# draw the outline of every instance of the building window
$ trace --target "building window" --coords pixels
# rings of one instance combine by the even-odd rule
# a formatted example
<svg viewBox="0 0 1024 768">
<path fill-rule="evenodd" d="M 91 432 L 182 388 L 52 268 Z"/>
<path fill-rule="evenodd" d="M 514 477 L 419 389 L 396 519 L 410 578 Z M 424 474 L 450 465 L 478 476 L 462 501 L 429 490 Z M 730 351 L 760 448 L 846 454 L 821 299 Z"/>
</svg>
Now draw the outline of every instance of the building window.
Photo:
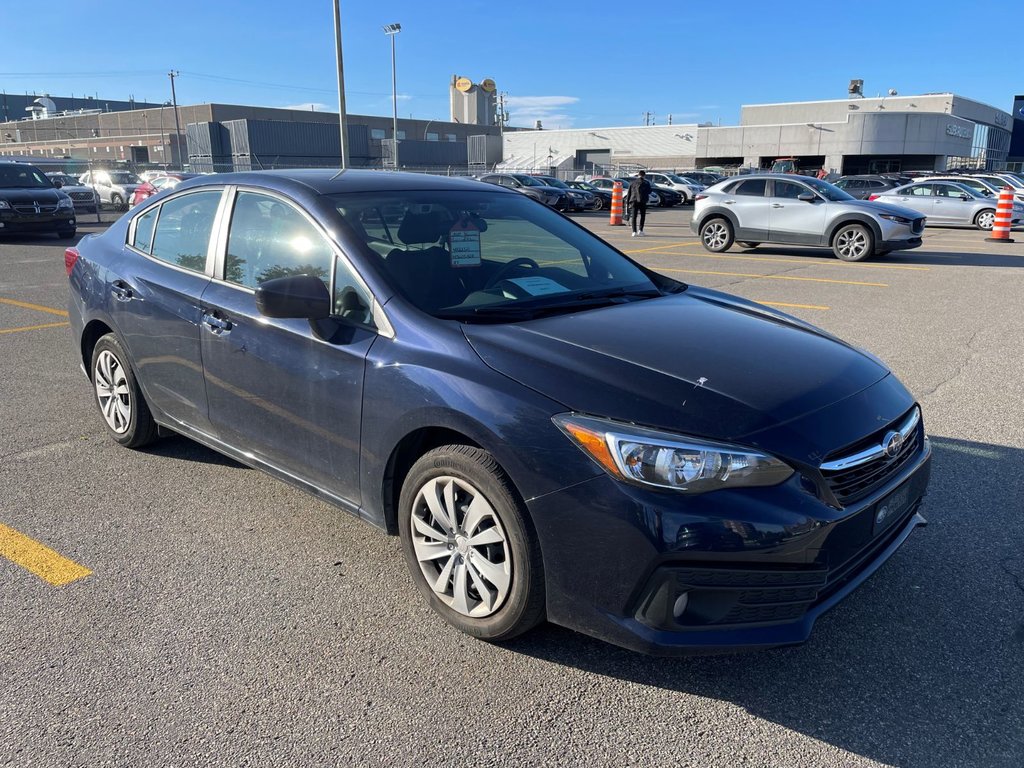
<svg viewBox="0 0 1024 768">
<path fill-rule="evenodd" d="M 446 141 L 451 142 L 455 142 L 457 139 L 456 135 L 451 133 L 449 133 L 445 135 Z"/>
<path fill-rule="evenodd" d="M 399 130 L 397 133 L 397 138 L 400 140 L 405 140 L 406 138 L 406 132 L 403 130 Z"/>
<path fill-rule="evenodd" d="M 371 130 L 371 138 L 374 139 L 381 140 L 385 138 L 385 130 L 383 129 L 375 128 Z"/>
<path fill-rule="evenodd" d="M 435 132 L 431 132 L 426 134 L 426 140 L 431 141 L 439 141 L 439 134 Z"/>
</svg>

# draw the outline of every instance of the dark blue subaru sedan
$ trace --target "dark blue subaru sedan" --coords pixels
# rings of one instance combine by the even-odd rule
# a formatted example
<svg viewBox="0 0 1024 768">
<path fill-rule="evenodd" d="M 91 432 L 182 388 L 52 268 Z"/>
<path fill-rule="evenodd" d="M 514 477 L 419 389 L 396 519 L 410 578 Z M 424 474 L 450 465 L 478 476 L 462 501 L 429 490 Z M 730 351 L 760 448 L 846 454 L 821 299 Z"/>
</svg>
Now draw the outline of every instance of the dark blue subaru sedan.
<svg viewBox="0 0 1024 768">
<path fill-rule="evenodd" d="M 473 181 L 367 171 L 291 171 L 207 176 L 153 197 L 107 230 L 66 251 L 73 339 L 110 437 L 131 449 L 176 432 L 304 489 L 400 537 L 412 577 L 429 604 L 452 625 L 478 638 L 501 642 L 546 619 L 629 648 L 654 653 L 777 646 L 805 641 L 815 620 L 880 568 L 920 523 L 931 453 L 919 407 L 903 385 L 876 359 L 793 317 L 723 293 L 682 284 L 639 265 L 568 219 L 518 193 Z"/>
</svg>

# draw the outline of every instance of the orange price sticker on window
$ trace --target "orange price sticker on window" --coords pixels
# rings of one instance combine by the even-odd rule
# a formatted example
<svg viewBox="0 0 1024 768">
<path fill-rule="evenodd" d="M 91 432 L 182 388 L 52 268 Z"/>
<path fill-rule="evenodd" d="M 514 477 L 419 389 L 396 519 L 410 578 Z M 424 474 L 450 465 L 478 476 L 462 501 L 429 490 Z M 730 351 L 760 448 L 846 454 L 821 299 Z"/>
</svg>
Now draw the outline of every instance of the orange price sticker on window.
<svg viewBox="0 0 1024 768">
<path fill-rule="evenodd" d="M 451 267 L 472 267 L 481 265 L 481 256 L 480 229 L 469 219 L 463 219 L 455 224 L 451 229 L 449 235 Z"/>
</svg>

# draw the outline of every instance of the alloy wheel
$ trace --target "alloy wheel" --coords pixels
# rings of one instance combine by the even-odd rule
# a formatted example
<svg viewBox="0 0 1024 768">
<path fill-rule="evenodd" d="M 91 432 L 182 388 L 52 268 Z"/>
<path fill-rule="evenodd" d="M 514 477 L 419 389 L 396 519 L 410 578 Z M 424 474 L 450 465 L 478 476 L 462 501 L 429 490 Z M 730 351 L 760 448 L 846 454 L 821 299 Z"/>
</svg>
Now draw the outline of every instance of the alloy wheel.
<svg viewBox="0 0 1024 768">
<path fill-rule="evenodd" d="M 437 598 L 457 613 L 474 618 L 488 617 L 498 611 L 506 599 L 512 583 L 513 567 L 510 544 L 497 513 L 481 492 L 467 481 L 443 474 L 429 480 L 419 489 L 412 507 L 412 540 L 414 553 L 423 576 Z"/>
<path fill-rule="evenodd" d="M 859 229 L 848 229 L 840 233 L 836 241 L 836 247 L 842 257 L 852 260 L 858 260 L 864 256 L 868 247 L 868 240 L 864 232 Z"/>
<path fill-rule="evenodd" d="M 131 392 L 124 369 L 119 359 L 108 350 L 103 350 L 97 358 L 94 374 L 94 385 L 101 412 L 109 427 L 117 434 L 124 434 L 131 424 L 132 404 Z"/>
<path fill-rule="evenodd" d="M 724 224 L 720 222 L 714 222 L 705 227 L 702 235 L 704 244 L 711 250 L 717 250 L 723 248 L 728 239 L 728 233 Z"/>
</svg>

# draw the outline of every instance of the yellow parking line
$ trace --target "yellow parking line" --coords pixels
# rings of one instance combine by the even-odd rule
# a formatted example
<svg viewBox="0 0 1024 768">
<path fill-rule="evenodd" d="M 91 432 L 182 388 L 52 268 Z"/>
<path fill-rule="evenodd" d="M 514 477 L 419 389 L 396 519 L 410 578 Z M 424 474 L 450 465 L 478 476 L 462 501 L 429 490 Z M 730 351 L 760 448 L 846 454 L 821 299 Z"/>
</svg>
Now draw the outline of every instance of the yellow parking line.
<svg viewBox="0 0 1024 768">
<path fill-rule="evenodd" d="M 0 298 L 0 304 L 6 304 L 19 307 L 48 313 L 64 317 L 68 317 L 68 311 L 56 309 L 44 306 L 12 299 Z"/>
<path fill-rule="evenodd" d="M 800 304 L 777 302 L 761 301 L 757 303 L 769 306 L 792 308 L 809 309 L 826 311 L 831 310 L 829 306 Z"/>
<path fill-rule="evenodd" d="M 5 525 L 0 522 L 0 555 L 13 562 L 54 586 L 63 586 L 90 575 L 93 571 L 68 559 L 46 546 Z"/>
<path fill-rule="evenodd" d="M 0 329 L 0 335 L 26 331 L 38 330 L 59 327 L 65 327 L 69 326 L 69 322 L 56 322 L 54 323 L 50 323 L 31 326 L 20 327 L 5 329 Z"/>
<path fill-rule="evenodd" d="M 731 276 L 758 279 L 771 279 L 812 282 L 852 285 L 871 287 L 889 287 L 888 284 L 868 282 L 839 280 L 781 275 L 770 275 L 746 273 L 737 273 L 716 271 L 694 270 L 671 268 L 663 268 L 659 267 L 656 271 L 665 272 L 673 272 L 708 275 Z"/>
<path fill-rule="evenodd" d="M 752 256 L 721 254 L 715 254 L 708 252 L 695 251 L 686 253 L 672 252 L 666 255 L 680 255 L 700 258 L 761 261 L 768 262 L 802 264 L 809 266 L 815 266 L 819 265 L 828 266 L 915 271 L 930 271 L 930 267 L 919 266 L 899 265 L 849 263 L 838 260 L 792 259 L 761 256 Z M 625 253 L 634 253 L 632 250 Z"/>
</svg>

